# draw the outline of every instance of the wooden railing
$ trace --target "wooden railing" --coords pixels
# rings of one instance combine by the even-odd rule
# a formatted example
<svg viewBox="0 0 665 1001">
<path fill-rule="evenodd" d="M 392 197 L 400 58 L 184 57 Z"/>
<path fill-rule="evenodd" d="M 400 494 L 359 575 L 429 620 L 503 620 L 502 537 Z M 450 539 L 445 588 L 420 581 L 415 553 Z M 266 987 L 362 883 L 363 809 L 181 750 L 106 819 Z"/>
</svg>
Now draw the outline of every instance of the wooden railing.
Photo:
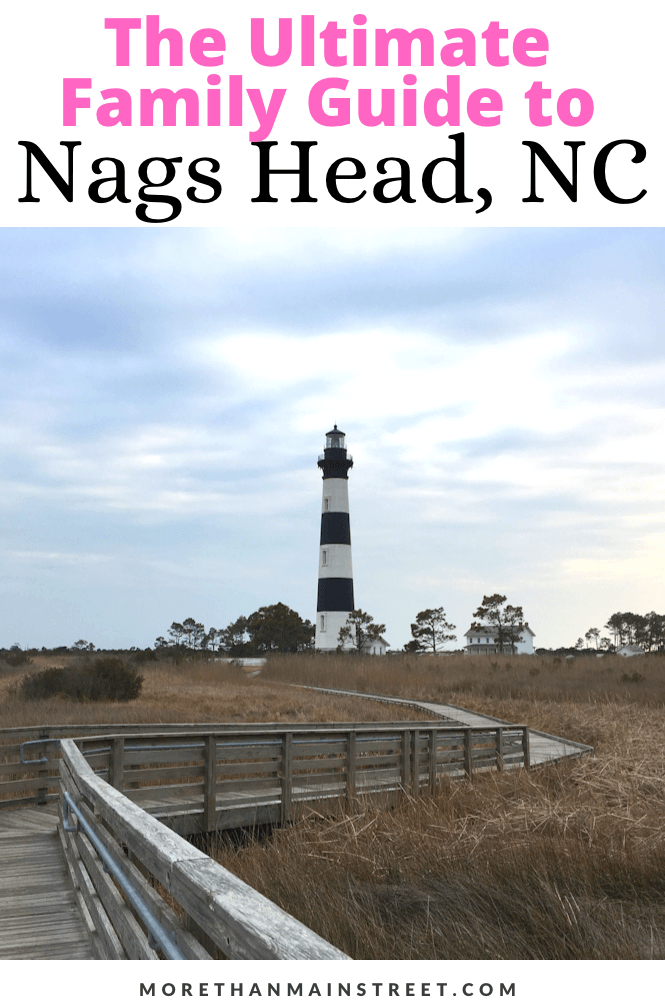
<svg viewBox="0 0 665 1001">
<path fill-rule="evenodd" d="M 4 806 L 26 806 L 36 803 L 43 805 L 58 798 L 58 769 L 56 760 L 59 756 L 58 743 L 60 739 L 110 734 L 147 736 L 154 734 L 170 734 L 175 735 L 217 732 L 238 731 L 238 723 L 194 724 L 107 724 L 40 726 L 0 729 L 0 809 Z M 243 723 L 242 730 L 247 733 L 289 729 L 288 724 L 263 722 L 259 723 Z M 349 728 L 349 723 L 307 723 L 308 730 Z M 409 723 L 391 722 L 385 726 L 399 728 Z M 24 746 L 25 764 L 20 762 L 20 750 Z M 46 756 L 51 760 L 47 763 L 37 760 Z M 353 724 L 359 729 L 372 724 Z"/>
<path fill-rule="evenodd" d="M 146 907 L 178 957 L 193 959 L 343 959 L 347 957 L 164 825 L 188 832 L 268 822 L 288 822 L 300 811 L 326 800 L 328 810 L 361 797 L 399 795 L 405 790 L 416 796 L 424 787 L 433 790 L 439 775 L 472 775 L 476 769 L 529 765 L 528 728 L 507 726 L 472 728 L 413 724 L 288 729 L 275 727 L 245 730 L 112 734 L 60 740 L 59 772 L 62 821 L 60 835 L 71 875 L 96 955 L 102 959 L 159 959 L 163 956 L 142 915 Z M 128 904 L 128 898 L 137 893 L 142 910 Z"/>
<path fill-rule="evenodd" d="M 95 773 L 181 833 L 289 821 L 302 804 L 316 800 L 354 800 L 357 796 L 386 795 L 406 789 L 415 794 L 424 787 L 433 788 L 438 775 L 470 776 L 478 769 L 530 766 L 528 727 L 499 725 L 470 728 L 442 723 L 345 724 L 298 727 L 259 724 L 243 728 L 160 727 L 101 735 L 78 737 L 77 742 Z M 0 744 L 0 803 L 13 806 L 56 799 L 58 782 L 57 762 L 38 760 L 58 753 L 53 740 L 63 728 L 51 728 L 48 733 L 19 732 L 31 742 L 23 743 L 24 757 L 35 755 L 35 761 L 19 764 L 19 743 Z"/>
<path fill-rule="evenodd" d="M 479 769 L 529 765 L 528 734 L 527 727 L 498 727 L 468 728 L 431 724 L 417 726 L 403 723 L 398 727 L 373 724 L 363 728 L 318 730 L 294 729 L 185 735 L 117 736 L 81 739 L 77 742 L 90 765 L 100 776 L 146 810 L 182 834 L 219 829 L 289 822 L 317 803 L 327 802 L 329 810 L 361 797 L 388 797 L 406 790 L 416 795 L 424 786 L 432 790 L 440 775 L 469 776 Z"/>
<path fill-rule="evenodd" d="M 100 727 L 29 728 L 0 732 L 0 793 L 9 807 L 61 798 L 59 835 L 95 955 L 102 959 L 216 958 L 247 959 L 348 959 L 344 955 L 178 835 L 265 823 L 286 823 L 314 807 L 330 813 L 362 798 L 389 798 L 434 789 L 439 776 L 470 776 L 478 769 L 530 766 L 528 727 L 502 725 L 468 728 L 446 723 L 327 724 L 287 727 L 277 724 L 257 724 L 241 727 L 153 726 Z"/>
<path fill-rule="evenodd" d="M 346 960 L 345 955 L 186 841 L 168 829 L 93 772 L 74 741 L 66 738 L 61 744 L 60 781 L 63 804 L 67 795 L 75 806 L 78 823 L 73 825 L 69 802 L 63 812 L 65 821 L 60 830 L 66 859 L 96 956 L 101 959 L 162 959 L 153 935 L 149 933 L 145 910 L 175 948 L 176 956 L 194 960 L 218 958 L 217 950 L 228 959 L 265 959 Z M 140 908 L 126 903 L 129 895 L 139 897 Z M 95 839 L 107 857 L 105 866 Z"/>
</svg>

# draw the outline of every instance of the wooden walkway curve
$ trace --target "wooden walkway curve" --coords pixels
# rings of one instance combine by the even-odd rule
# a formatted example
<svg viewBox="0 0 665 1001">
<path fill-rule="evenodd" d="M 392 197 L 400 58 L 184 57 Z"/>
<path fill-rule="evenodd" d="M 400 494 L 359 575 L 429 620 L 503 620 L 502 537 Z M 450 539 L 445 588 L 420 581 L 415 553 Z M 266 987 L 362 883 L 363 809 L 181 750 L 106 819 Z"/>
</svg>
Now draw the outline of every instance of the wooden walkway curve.
<svg viewBox="0 0 665 1001">
<path fill-rule="evenodd" d="M 481 727 L 489 723 L 510 726 L 508 722 L 491 716 L 474 712 L 451 704 L 440 703 L 346 690 L 297 685 L 292 687 L 301 687 L 330 694 L 350 696 L 391 704 L 402 705 L 421 709 L 447 721 L 471 727 Z M 529 728 L 530 766 L 554 763 L 567 758 L 584 756 L 594 752 L 591 746 L 575 742 L 568 739 L 534 730 Z"/>
</svg>

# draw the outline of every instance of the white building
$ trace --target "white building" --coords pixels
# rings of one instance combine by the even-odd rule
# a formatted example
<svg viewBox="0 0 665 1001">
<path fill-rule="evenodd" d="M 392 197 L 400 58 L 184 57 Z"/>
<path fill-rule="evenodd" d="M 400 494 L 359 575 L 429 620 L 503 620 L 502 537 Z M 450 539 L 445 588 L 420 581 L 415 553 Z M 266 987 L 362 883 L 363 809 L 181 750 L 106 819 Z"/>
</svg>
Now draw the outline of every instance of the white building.
<svg viewBox="0 0 665 1001">
<path fill-rule="evenodd" d="M 383 655 L 387 653 L 387 648 L 391 645 L 381 636 L 376 639 L 371 641 L 363 647 L 362 653 L 372 655 Z"/>
<path fill-rule="evenodd" d="M 497 629 L 492 627 L 480 627 L 478 628 L 471 628 L 465 633 L 466 643 L 465 653 L 477 655 L 481 654 L 485 655 L 502 653 L 497 644 Z M 535 634 L 526 622 L 518 641 L 515 645 L 515 654 L 534 654 L 533 641 Z"/>
</svg>

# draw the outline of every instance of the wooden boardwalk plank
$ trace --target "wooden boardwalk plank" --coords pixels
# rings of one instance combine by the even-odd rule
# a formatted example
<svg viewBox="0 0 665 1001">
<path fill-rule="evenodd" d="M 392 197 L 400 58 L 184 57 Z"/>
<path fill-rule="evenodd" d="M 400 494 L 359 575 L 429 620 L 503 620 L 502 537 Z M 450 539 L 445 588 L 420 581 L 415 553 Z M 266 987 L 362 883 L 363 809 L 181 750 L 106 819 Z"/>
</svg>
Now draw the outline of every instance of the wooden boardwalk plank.
<svg viewBox="0 0 665 1001">
<path fill-rule="evenodd" d="M 12 816 L 3 818 L 5 829 L 0 840 L 0 960 L 62 959 L 94 959 L 92 949 L 68 874 L 59 839 L 55 830 L 56 815 L 45 813 L 37 818 L 30 816 L 35 810 L 7 811 Z M 22 813 L 28 827 L 22 828 Z M 44 831 L 50 826 L 51 832 Z"/>
<path fill-rule="evenodd" d="M 0 839 L 4 839 L 16 831 L 25 832 L 51 832 L 56 830 L 57 824 L 57 804 L 53 803 L 42 807 L 6 808 L 0 811 Z"/>
</svg>

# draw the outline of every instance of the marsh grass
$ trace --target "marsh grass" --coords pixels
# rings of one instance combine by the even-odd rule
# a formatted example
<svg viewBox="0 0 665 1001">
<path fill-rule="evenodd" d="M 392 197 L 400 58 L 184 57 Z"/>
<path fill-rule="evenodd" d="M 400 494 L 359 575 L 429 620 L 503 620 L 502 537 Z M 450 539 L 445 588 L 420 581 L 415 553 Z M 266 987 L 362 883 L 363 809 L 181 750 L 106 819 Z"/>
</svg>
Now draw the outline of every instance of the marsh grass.
<svg viewBox="0 0 665 1001">
<path fill-rule="evenodd" d="M 352 698 L 330 696 L 287 687 L 262 677 L 252 678 L 245 675 L 235 664 L 185 661 L 176 666 L 172 661 L 149 662 L 139 665 L 144 685 L 139 698 L 126 704 L 109 701 L 75 702 L 59 697 L 28 701 L 21 698 L 20 691 L 23 678 L 47 667 L 62 668 L 79 661 L 76 657 L 36 657 L 31 665 L 0 674 L 0 729 L 38 725 L 117 723 L 259 722 L 272 721 L 289 723 L 358 720 L 374 721 L 431 717 L 413 710 L 357 700 Z"/>
<path fill-rule="evenodd" d="M 459 654 L 440 656 L 411 656 L 398 654 L 381 658 L 332 655 L 308 657 L 287 656 L 271 658 L 264 672 L 265 677 L 290 682 L 454 703 L 458 700 L 472 697 L 482 700 L 484 705 L 493 706 L 499 700 L 602 702 L 665 704 L 665 655 L 624 658 L 617 656 L 581 655 L 571 660 L 550 656 L 470 656 Z"/>
</svg>

